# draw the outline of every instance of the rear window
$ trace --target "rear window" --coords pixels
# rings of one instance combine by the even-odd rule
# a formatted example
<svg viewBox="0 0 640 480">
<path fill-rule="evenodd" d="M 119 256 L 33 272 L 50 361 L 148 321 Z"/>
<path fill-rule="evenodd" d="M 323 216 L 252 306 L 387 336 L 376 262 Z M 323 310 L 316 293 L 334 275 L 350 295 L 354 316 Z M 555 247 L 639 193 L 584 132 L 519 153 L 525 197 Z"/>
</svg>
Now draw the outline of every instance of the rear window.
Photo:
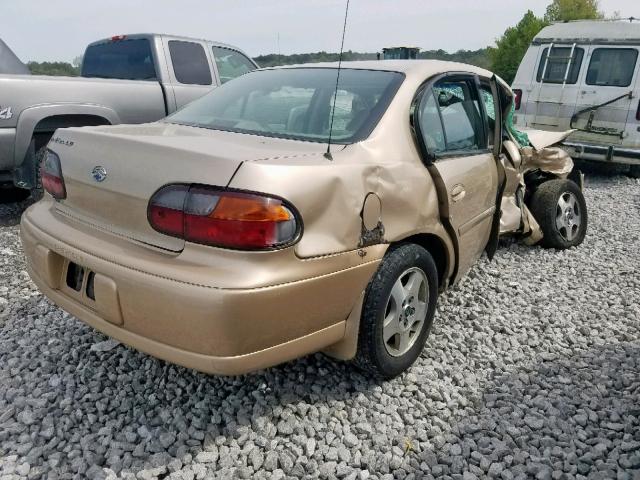
<svg viewBox="0 0 640 480">
<path fill-rule="evenodd" d="M 638 53 L 637 49 L 628 49 L 598 48 L 593 51 L 587 73 L 586 83 L 589 85 L 606 86 L 628 87 L 631 83 L 637 59 Z"/>
<path fill-rule="evenodd" d="M 255 65 L 245 56 L 239 52 L 226 48 L 214 46 L 212 48 L 221 83 L 223 84 L 230 80 L 255 69 Z"/>
<path fill-rule="evenodd" d="M 175 75 L 177 81 L 183 84 L 211 85 L 212 79 L 209 64 L 204 49 L 201 44 L 185 41 L 168 41 L 169 49 Z"/>
<path fill-rule="evenodd" d="M 565 79 L 565 73 L 567 77 L 566 84 L 575 84 L 577 81 L 584 54 L 583 48 L 576 47 L 571 55 L 572 47 L 553 47 L 547 61 L 548 48 L 544 49 L 538 66 L 537 77 L 537 82 L 550 83 L 563 83 Z M 569 70 L 566 69 L 569 64 Z M 542 78 L 544 72 L 544 81 Z"/>
<path fill-rule="evenodd" d="M 285 68 L 280 69 L 256 71 L 246 74 L 216 89 L 169 117 L 166 121 L 206 128 L 275 137 L 326 142 L 329 136 L 331 113 L 335 109 L 332 133 L 332 142 L 345 144 L 352 143 L 367 137 L 379 120 L 405 76 L 396 72 L 345 69 L 341 70 L 337 96 L 335 91 L 337 70 L 333 68 Z"/>
<path fill-rule="evenodd" d="M 147 39 L 131 39 L 114 41 L 92 45 L 86 49 L 82 64 L 82 77 L 88 77 L 141 80 L 155 80 L 157 76 L 150 43 Z"/>
</svg>

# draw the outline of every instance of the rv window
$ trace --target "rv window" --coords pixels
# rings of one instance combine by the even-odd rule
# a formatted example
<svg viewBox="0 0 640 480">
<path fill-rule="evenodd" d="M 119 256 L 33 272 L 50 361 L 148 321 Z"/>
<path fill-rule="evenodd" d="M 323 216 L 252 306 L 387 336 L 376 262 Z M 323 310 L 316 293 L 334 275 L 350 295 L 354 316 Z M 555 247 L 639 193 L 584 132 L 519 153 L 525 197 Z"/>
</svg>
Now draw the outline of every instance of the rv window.
<svg viewBox="0 0 640 480">
<path fill-rule="evenodd" d="M 544 78 L 543 83 L 563 83 L 567 73 L 566 84 L 575 84 L 577 81 L 584 53 L 582 48 L 576 47 L 572 55 L 568 72 L 567 68 L 572 47 L 553 47 L 547 61 L 548 48 L 544 49 L 538 66 L 537 77 L 537 82 L 541 81 L 544 71 Z M 545 72 L 545 62 L 547 64 Z"/>
<path fill-rule="evenodd" d="M 635 68 L 638 52 L 636 49 L 626 48 L 622 49 L 612 48 L 598 48 L 593 51 L 590 62 L 587 74 L 586 81 L 587 85 L 607 86 L 626 87 L 630 85 Z"/>
</svg>

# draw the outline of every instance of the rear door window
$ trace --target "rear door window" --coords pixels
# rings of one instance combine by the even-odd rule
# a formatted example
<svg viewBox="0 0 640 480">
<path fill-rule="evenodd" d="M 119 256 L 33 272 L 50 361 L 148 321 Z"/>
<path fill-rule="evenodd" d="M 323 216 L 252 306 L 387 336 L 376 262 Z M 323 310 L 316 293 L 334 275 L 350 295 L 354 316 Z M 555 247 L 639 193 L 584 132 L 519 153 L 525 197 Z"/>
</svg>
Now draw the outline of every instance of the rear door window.
<svg viewBox="0 0 640 480">
<path fill-rule="evenodd" d="M 483 122 L 479 110 L 479 101 L 476 89 L 471 81 L 463 80 L 459 81 L 443 81 L 436 84 L 433 89 L 442 121 L 446 151 L 453 152 L 475 151 L 486 147 Z"/>
<path fill-rule="evenodd" d="M 565 78 L 565 74 L 567 75 L 566 84 L 576 84 L 585 50 L 577 46 L 574 50 L 572 55 L 571 53 L 572 47 L 553 47 L 547 61 L 547 55 L 549 52 L 549 48 L 544 49 L 539 63 L 536 78 L 537 82 L 550 83 L 563 83 Z M 569 66 L 568 73 L 566 67 Z M 544 73 L 544 79 L 542 78 Z"/>
<path fill-rule="evenodd" d="M 595 48 L 592 54 L 587 73 L 586 82 L 589 85 L 604 86 L 627 87 L 631 84 L 632 79 L 635 68 L 638 55 L 638 50 L 634 49 L 610 48 Z"/>
<path fill-rule="evenodd" d="M 244 55 L 234 50 L 222 47 L 214 46 L 212 48 L 221 83 L 223 84 L 230 80 L 255 69 L 255 65 Z"/>
<path fill-rule="evenodd" d="M 204 49 L 201 44 L 192 42 L 172 40 L 168 42 L 169 50 L 176 80 L 180 83 L 184 84 L 199 85 L 211 85 L 212 79 L 208 60 Z"/>
</svg>

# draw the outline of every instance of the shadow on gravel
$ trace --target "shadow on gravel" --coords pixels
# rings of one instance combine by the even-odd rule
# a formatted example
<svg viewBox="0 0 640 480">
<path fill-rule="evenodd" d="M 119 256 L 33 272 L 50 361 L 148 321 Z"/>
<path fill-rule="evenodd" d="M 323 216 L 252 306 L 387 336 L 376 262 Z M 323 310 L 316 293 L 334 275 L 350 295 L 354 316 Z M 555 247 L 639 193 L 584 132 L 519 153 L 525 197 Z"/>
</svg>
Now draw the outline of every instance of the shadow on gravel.
<svg viewBox="0 0 640 480">
<path fill-rule="evenodd" d="M 22 213 L 32 202 L 29 196 L 29 191 L 11 187 L 0 186 L 0 226 L 13 226 L 19 224 Z"/>
<path fill-rule="evenodd" d="M 488 382 L 473 414 L 465 417 L 452 427 L 450 434 L 444 438 L 438 453 L 423 452 L 418 455 L 423 473 L 430 471 L 434 477 L 470 472 L 480 478 L 484 477 L 557 479 L 581 475 L 591 479 L 640 478 L 640 343 L 619 343 L 591 349 L 576 357 L 566 358 L 545 355 L 529 367 L 522 366 L 517 371 L 498 376 Z"/>
</svg>

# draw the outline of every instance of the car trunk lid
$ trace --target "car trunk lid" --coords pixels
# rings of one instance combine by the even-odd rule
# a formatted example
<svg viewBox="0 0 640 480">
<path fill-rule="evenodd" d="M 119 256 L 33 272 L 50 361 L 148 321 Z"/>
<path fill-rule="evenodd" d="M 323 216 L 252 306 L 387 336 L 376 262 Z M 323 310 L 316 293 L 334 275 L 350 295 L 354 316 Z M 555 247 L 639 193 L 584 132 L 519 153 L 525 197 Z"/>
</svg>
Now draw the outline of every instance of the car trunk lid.
<svg viewBox="0 0 640 480">
<path fill-rule="evenodd" d="M 226 187 L 243 161 L 263 159 L 273 155 L 295 154 L 310 148 L 302 143 L 280 140 L 266 142 L 261 137 L 161 123 L 144 125 L 77 128 L 57 131 L 49 146 L 60 158 L 68 197 L 55 206 L 59 213 L 98 229 L 144 244 L 175 252 L 182 251 L 184 240 L 156 232 L 150 225 L 147 218 L 148 202 L 152 195 L 163 186 L 172 183 L 203 184 Z"/>
</svg>

